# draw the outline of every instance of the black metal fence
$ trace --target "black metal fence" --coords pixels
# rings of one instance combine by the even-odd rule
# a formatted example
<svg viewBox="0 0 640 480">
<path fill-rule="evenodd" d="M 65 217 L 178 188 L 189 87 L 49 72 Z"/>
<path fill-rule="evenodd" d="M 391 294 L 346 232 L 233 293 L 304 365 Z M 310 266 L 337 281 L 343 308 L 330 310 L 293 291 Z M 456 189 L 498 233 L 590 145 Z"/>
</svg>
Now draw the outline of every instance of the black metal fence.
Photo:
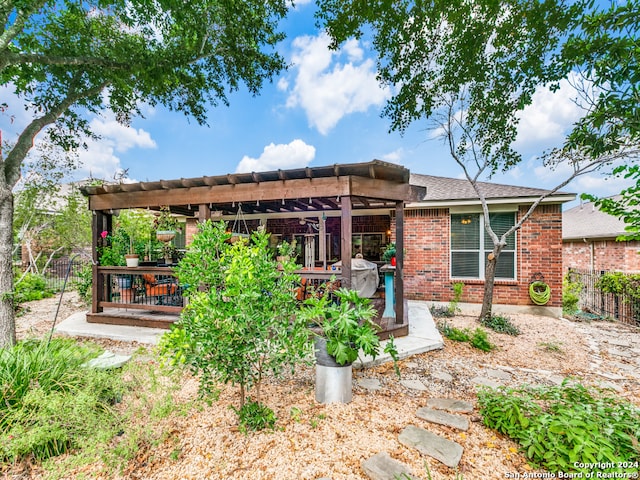
<svg viewBox="0 0 640 480">
<path fill-rule="evenodd" d="M 583 287 L 579 296 L 580 298 L 578 306 L 582 311 L 604 318 L 612 319 L 627 324 L 640 326 L 640 298 L 626 294 L 605 293 L 597 286 L 600 279 L 608 271 L 584 271 L 573 269 L 569 269 L 568 273 L 570 281 L 575 282 L 579 282 Z"/>
<path fill-rule="evenodd" d="M 81 275 L 84 269 L 91 264 L 91 260 L 86 257 L 75 256 L 77 257 L 63 257 L 53 260 L 48 266 L 44 272 L 48 287 L 56 291 L 60 291 L 64 284 L 65 278 L 68 271 L 69 273 L 67 281 L 67 289 L 73 288 L 74 283 L 81 280 Z"/>
</svg>

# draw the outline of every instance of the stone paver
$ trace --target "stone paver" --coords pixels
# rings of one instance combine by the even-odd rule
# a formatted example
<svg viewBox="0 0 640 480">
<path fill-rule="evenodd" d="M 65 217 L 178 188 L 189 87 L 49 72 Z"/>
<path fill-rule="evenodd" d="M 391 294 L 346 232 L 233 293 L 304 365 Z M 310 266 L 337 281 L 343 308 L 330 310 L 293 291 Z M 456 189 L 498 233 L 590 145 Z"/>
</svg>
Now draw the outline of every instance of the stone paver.
<svg viewBox="0 0 640 480">
<path fill-rule="evenodd" d="M 435 371 L 436 372 L 432 372 L 432 376 L 437 379 L 448 382 L 450 382 L 453 380 L 453 376 L 447 372 Z"/>
<path fill-rule="evenodd" d="M 477 376 L 478 377 L 473 377 L 470 381 L 475 384 L 477 385 L 486 386 L 494 388 L 501 386 L 501 384 L 497 382 L 496 381 L 485 377 Z"/>
<path fill-rule="evenodd" d="M 98 369 L 109 369 L 120 368 L 125 364 L 131 359 L 131 355 L 118 355 L 114 353 L 109 351 L 105 351 L 99 356 L 95 358 L 88 361 L 85 366 Z"/>
<path fill-rule="evenodd" d="M 371 391 L 376 391 L 381 389 L 382 387 L 380 380 L 371 378 L 362 378 L 357 381 L 357 384 L 361 387 Z"/>
<path fill-rule="evenodd" d="M 412 476 L 408 467 L 404 464 L 390 457 L 390 455 L 386 452 L 381 452 L 361 462 L 361 466 L 366 475 L 373 480 L 395 480 L 399 478 L 403 479 L 407 478 L 415 480 L 419 480 L 418 477 Z"/>
<path fill-rule="evenodd" d="M 488 377 L 495 378 L 501 380 L 510 380 L 512 379 L 512 375 L 506 371 L 493 369 L 485 369 L 484 374 Z"/>
<path fill-rule="evenodd" d="M 448 398 L 431 398 L 426 401 L 426 406 L 432 408 L 458 413 L 469 413 L 473 412 L 473 405 L 468 402 L 456 399 Z"/>
<path fill-rule="evenodd" d="M 435 410 L 424 407 L 418 410 L 416 414 L 418 417 L 428 421 L 429 422 L 451 427 L 464 431 L 467 431 L 469 427 L 469 418 L 458 415 L 452 414 L 439 410 Z"/>
<path fill-rule="evenodd" d="M 404 445 L 416 449 L 422 453 L 431 457 L 441 462 L 447 466 L 453 468 L 457 467 L 461 459 L 463 452 L 463 447 L 457 443 L 438 436 L 427 430 L 410 425 L 405 428 L 399 435 L 398 440 Z"/>
<path fill-rule="evenodd" d="M 413 390 L 426 391 L 427 387 L 420 380 L 410 379 L 406 379 L 404 380 L 400 380 L 400 383 L 405 387 Z"/>
</svg>

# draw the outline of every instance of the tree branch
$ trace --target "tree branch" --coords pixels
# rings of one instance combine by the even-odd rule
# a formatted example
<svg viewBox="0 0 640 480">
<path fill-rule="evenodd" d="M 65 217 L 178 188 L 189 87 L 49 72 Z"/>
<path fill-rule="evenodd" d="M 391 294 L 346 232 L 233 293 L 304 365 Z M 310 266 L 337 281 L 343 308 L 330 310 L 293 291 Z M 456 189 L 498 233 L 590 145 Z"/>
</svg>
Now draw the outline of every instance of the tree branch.
<svg viewBox="0 0 640 480">
<path fill-rule="evenodd" d="M 100 93 L 110 83 L 106 81 L 100 84 L 84 90 L 80 90 L 70 89 L 68 95 L 55 105 L 44 115 L 33 120 L 27 125 L 19 136 L 14 146 L 10 151 L 5 160 L 1 163 L 3 170 L 5 184 L 11 188 L 15 185 L 19 178 L 20 172 L 20 165 L 33 145 L 34 140 L 37 134 L 46 126 L 55 123 L 58 118 L 62 115 L 77 102 L 82 99 L 91 97 Z"/>
<path fill-rule="evenodd" d="M 53 56 L 38 54 L 29 54 L 9 52 L 5 52 L 0 63 L 0 71 L 10 65 L 28 64 L 53 65 L 84 66 L 82 65 L 106 67 L 112 69 L 123 69 L 132 67 L 129 63 L 115 62 L 100 57 L 82 56 L 77 57 L 61 56 Z"/>
<path fill-rule="evenodd" d="M 8 52 L 6 51 L 10 43 L 23 29 L 29 16 L 43 7 L 45 3 L 45 0 L 33 1 L 29 9 L 18 9 L 12 25 L 7 29 L 2 31 L 0 35 L 0 50 L 3 54 L 2 57 L 6 56 Z M 8 21 L 10 14 L 13 9 L 10 1 L 3 1 L 0 5 L 0 12 L 3 14 L 3 18 L 6 15 L 6 21 Z M 0 63 L 0 72 L 5 66 L 4 59 Z M 4 25 L 5 19 L 1 18 Z"/>
</svg>

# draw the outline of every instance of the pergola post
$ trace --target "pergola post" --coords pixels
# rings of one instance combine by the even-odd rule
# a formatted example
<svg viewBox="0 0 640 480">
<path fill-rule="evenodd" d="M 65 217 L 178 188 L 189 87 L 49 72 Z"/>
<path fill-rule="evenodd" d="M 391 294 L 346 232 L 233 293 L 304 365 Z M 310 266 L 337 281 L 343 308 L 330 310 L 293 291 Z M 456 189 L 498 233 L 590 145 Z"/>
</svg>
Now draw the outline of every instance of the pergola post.
<svg viewBox="0 0 640 480">
<path fill-rule="evenodd" d="M 99 304 L 99 293 L 105 291 L 104 276 L 98 274 L 99 251 L 98 247 L 101 240 L 101 232 L 105 231 L 110 232 L 112 231 L 113 216 L 98 210 L 93 212 L 92 221 L 92 302 L 91 309 L 92 313 L 98 313 L 104 310 Z"/>
<path fill-rule="evenodd" d="M 341 251 L 342 275 L 342 281 L 341 285 L 347 289 L 351 289 L 351 267 L 352 245 L 352 200 L 350 196 L 343 196 L 341 199 Z"/>
<path fill-rule="evenodd" d="M 395 211 L 396 243 L 396 260 L 395 283 L 395 292 L 396 304 L 395 311 L 396 315 L 395 324 L 403 324 L 404 320 L 404 287 L 403 280 L 404 248 L 404 202 L 400 201 L 396 203 Z"/>
</svg>

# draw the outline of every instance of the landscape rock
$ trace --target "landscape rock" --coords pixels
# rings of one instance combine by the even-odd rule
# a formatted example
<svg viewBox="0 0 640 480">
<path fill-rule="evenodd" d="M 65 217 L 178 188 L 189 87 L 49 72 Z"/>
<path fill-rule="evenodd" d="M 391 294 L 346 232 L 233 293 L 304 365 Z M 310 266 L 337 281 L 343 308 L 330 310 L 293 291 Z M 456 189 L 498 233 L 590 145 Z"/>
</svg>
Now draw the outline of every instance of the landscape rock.
<svg viewBox="0 0 640 480">
<path fill-rule="evenodd" d="M 362 378 L 357 381 L 357 384 L 361 387 L 366 389 L 372 391 L 380 390 L 382 387 L 381 383 L 378 379 L 370 378 Z"/>
<path fill-rule="evenodd" d="M 478 377 L 473 377 L 470 381 L 475 384 L 478 385 L 487 386 L 492 388 L 496 388 L 500 386 L 501 386 L 501 384 L 491 379 L 485 377 L 477 376 Z"/>
<path fill-rule="evenodd" d="M 414 390 L 426 391 L 427 387 L 419 380 L 405 379 L 407 380 L 401 380 L 400 383 L 405 387 Z"/>
<path fill-rule="evenodd" d="M 464 431 L 467 431 L 469 427 L 469 421 L 467 417 L 448 413 L 443 411 L 430 409 L 425 407 L 418 409 L 416 415 L 420 418 L 426 420 L 429 422 L 451 427 Z"/>
<path fill-rule="evenodd" d="M 437 379 L 444 381 L 449 382 L 453 380 L 453 376 L 448 373 L 439 371 L 434 371 L 436 372 L 432 372 L 432 376 Z"/>
<path fill-rule="evenodd" d="M 450 398 L 432 398 L 427 400 L 426 405 L 428 407 L 451 412 L 462 413 L 469 413 L 473 411 L 473 405 L 468 402 L 456 399 Z"/>
<path fill-rule="evenodd" d="M 414 448 L 422 453 L 431 457 L 441 462 L 445 465 L 451 468 L 455 468 L 460 462 L 463 452 L 463 447 L 457 443 L 443 438 L 424 429 L 409 425 L 400 434 L 398 438 L 403 445 Z"/>
<path fill-rule="evenodd" d="M 403 479 L 407 478 L 415 480 L 419 480 L 418 478 L 411 475 L 408 467 L 404 464 L 390 457 L 390 455 L 386 452 L 381 452 L 366 460 L 362 461 L 361 466 L 366 475 L 373 480 L 395 480 L 399 478 Z"/>
<path fill-rule="evenodd" d="M 101 369 L 107 369 L 120 368 L 125 364 L 131 359 L 131 355 L 118 355 L 114 353 L 109 351 L 105 351 L 99 356 L 86 362 L 83 366 L 92 368 Z"/>
</svg>

